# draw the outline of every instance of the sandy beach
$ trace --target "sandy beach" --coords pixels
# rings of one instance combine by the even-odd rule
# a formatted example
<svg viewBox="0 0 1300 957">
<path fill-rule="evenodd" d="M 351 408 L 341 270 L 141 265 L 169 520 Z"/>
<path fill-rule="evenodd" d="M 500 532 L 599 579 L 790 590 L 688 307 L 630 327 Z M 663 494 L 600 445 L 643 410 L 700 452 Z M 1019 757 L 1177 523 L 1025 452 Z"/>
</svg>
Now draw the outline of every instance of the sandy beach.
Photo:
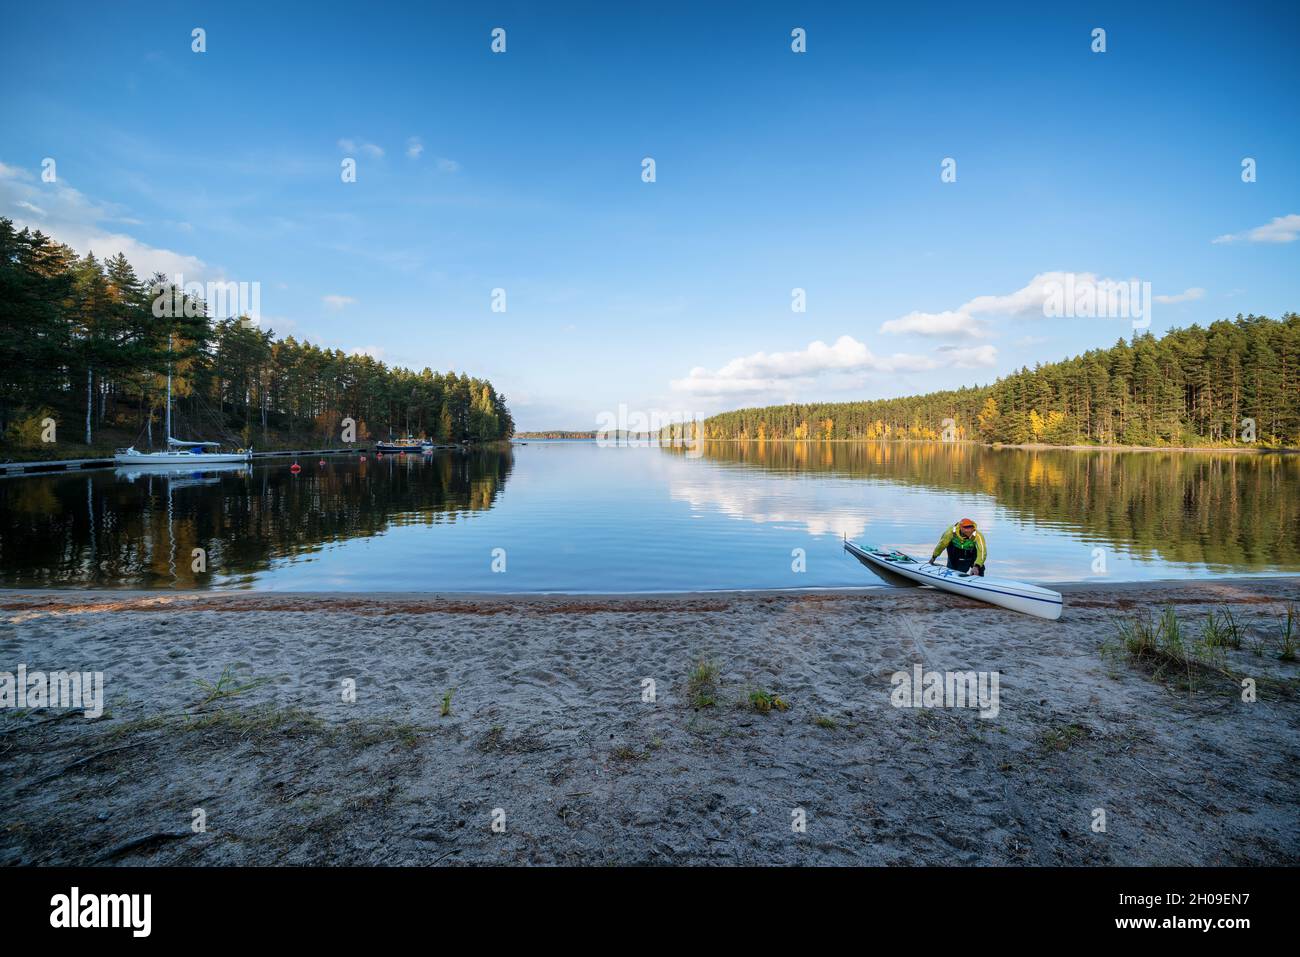
<svg viewBox="0 0 1300 957">
<path fill-rule="evenodd" d="M 0 669 L 103 671 L 104 713 L 88 719 L 80 710 L 4 708 L 0 713 L 0 864 L 411 864 L 1250 865 L 1300 862 L 1300 665 L 1278 659 L 1286 602 L 1300 600 L 1300 578 L 1065 586 L 1065 615 L 1049 623 L 925 589 L 627 596 L 310 595 L 273 593 L 11 592 L 0 595 Z M 1230 609 L 1244 638 L 1215 671 L 1162 676 L 1114 651 L 1115 619 L 1169 606 L 1193 635 L 1211 610 Z M 896 673 L 912 674 L 921 671 L 997 673 L 997 707 L 897 707 Z M 1241 678 L 1255 679 L 1257 701 L 1243 701 Z"/>
</svg>

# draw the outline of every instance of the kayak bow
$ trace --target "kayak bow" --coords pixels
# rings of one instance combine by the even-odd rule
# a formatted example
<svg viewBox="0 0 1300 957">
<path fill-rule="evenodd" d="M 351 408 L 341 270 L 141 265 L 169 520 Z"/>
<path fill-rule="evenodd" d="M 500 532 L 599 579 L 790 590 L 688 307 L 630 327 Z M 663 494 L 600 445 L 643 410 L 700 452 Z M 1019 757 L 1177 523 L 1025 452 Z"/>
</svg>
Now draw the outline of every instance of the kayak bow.
<svg viewBox="0 0 1300 957">
<path fill-rule="evenodd" d="M 940 566 L 924 564 L 901 552 L 880 549 L 846 540 L 843 547 L 882 578 L 891 583 L 902 581 L 909 584 L 927 585 L 1020 612 L 1055 621 L 1062 613 L 1063 601 L 1060 593 L 1034 585 L 1012 580 L 972 575 Z"/>
</svg>

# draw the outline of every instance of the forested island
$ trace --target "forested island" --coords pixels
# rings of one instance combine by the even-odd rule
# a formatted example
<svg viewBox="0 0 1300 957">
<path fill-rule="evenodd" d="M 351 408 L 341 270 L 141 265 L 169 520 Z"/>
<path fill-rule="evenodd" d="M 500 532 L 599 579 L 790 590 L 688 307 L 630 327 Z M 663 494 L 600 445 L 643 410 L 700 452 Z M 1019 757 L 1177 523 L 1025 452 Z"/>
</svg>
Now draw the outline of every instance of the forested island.
<svg viewBox="0 0 1300 957">
<path fill-rule="evenodd" d="M 1159 339 L 1148 333 L 1059 362 L 1024 368 L 991 384 L 908 397 L 859 402 L 797 404 L 743 409 L 711 416 L 702 423 L 703 437 L 712 440 L 971 440 L 994 444 L 1024 444 L 1166 447 L 1300 447 L 1300 316 L 1292 311 L 1278 320 L 1252 315 L 1171 331 Z M 665 438 L 682 428 L 665 429 Z"/>
<path fill-rule="evenodd" d="M 594 440 L 599 439 L 606 442 L 615 443 L 631 441 L 648 441 L 657 439 L 659 434 L 651 432 L 637 432 L 626 430 L 592 430 L 582 431 L 560 430 L 546 430 L 542 431 L 533 431 L 517 432 L 514 437 L 519 439 L 580 440 Z"/>
<path fill-rule="evenodd" d="M 283 338 L 242 318 L 211 318 L 207 305 L 170 286 L 161 274 L 142 281 L 122 253 L 99 262 L 91 253 L 85 256 L 37 231 L 16 230 L 11 220 L 0 218 L 0 438 L 5 456 L 60 457 L 101 453 L 121 444 L 153 449 L 166 443 L 163 422 L 167 369 L 172 368 L 175 416 L 198 435 L 179 436 L 232 441 L 265 449 L 339 444 L 343 418 L 355 420 L 357 442 L 411 434 L 444 442 L 487 442 L 511 437 L 515 425 L 504 399 L 487 380 L 456 373 L 390 367 L 372 357 Z M 55 421 L 57 442 L 42 441 L 43 421 Z M 170 300 L 166 317 L 156 316 L 159 295 Z"/>
<path fill-rule="evenodd" d="M 524 431 L 516 432 L 514 437 L 518 439 L 534 439 L 539 440 L 543 439 L 556 440 L 594 440 L 597 433 L 593 430 L 581 431 L 565 430 L 545 430 L 541 431 Z"/>
</svg>

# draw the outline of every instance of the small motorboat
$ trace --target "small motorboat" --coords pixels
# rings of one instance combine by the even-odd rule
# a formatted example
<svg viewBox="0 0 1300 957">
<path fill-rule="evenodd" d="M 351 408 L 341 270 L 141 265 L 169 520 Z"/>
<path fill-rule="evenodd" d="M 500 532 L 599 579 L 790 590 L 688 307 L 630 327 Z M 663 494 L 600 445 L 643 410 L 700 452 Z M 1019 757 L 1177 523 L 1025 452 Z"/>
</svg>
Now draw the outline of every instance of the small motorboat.
<svg viewBox="0 0 1300 957">
<path fill-rule="evenodd" d="M 418 440 L 409 436 L 405 439 L 377 442 L 374 447 L 376 451 L 385 454 L 427 454 L 433 451 L 433 443 L 428 440 Z"/>
</svg>

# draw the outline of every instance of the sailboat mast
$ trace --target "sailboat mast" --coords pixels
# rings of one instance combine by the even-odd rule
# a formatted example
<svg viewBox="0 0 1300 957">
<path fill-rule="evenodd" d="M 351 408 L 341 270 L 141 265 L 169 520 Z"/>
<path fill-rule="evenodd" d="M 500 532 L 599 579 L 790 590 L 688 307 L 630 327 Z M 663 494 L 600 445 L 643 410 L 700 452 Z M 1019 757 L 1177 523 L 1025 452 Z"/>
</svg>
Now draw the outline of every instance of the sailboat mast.
<svg viewBox="0 0 1300 957">
<path fill-rule="evenodd" d="M 172 423 L 171 419 L 172 409 L 172 365 L 171 361 L 172 343 L 172 337 L 169 332 L 169 355 L 167 379 L 167 395 L 166 426 L 167 446 L 170 447 L 172 436 Z"/>
</svg>

